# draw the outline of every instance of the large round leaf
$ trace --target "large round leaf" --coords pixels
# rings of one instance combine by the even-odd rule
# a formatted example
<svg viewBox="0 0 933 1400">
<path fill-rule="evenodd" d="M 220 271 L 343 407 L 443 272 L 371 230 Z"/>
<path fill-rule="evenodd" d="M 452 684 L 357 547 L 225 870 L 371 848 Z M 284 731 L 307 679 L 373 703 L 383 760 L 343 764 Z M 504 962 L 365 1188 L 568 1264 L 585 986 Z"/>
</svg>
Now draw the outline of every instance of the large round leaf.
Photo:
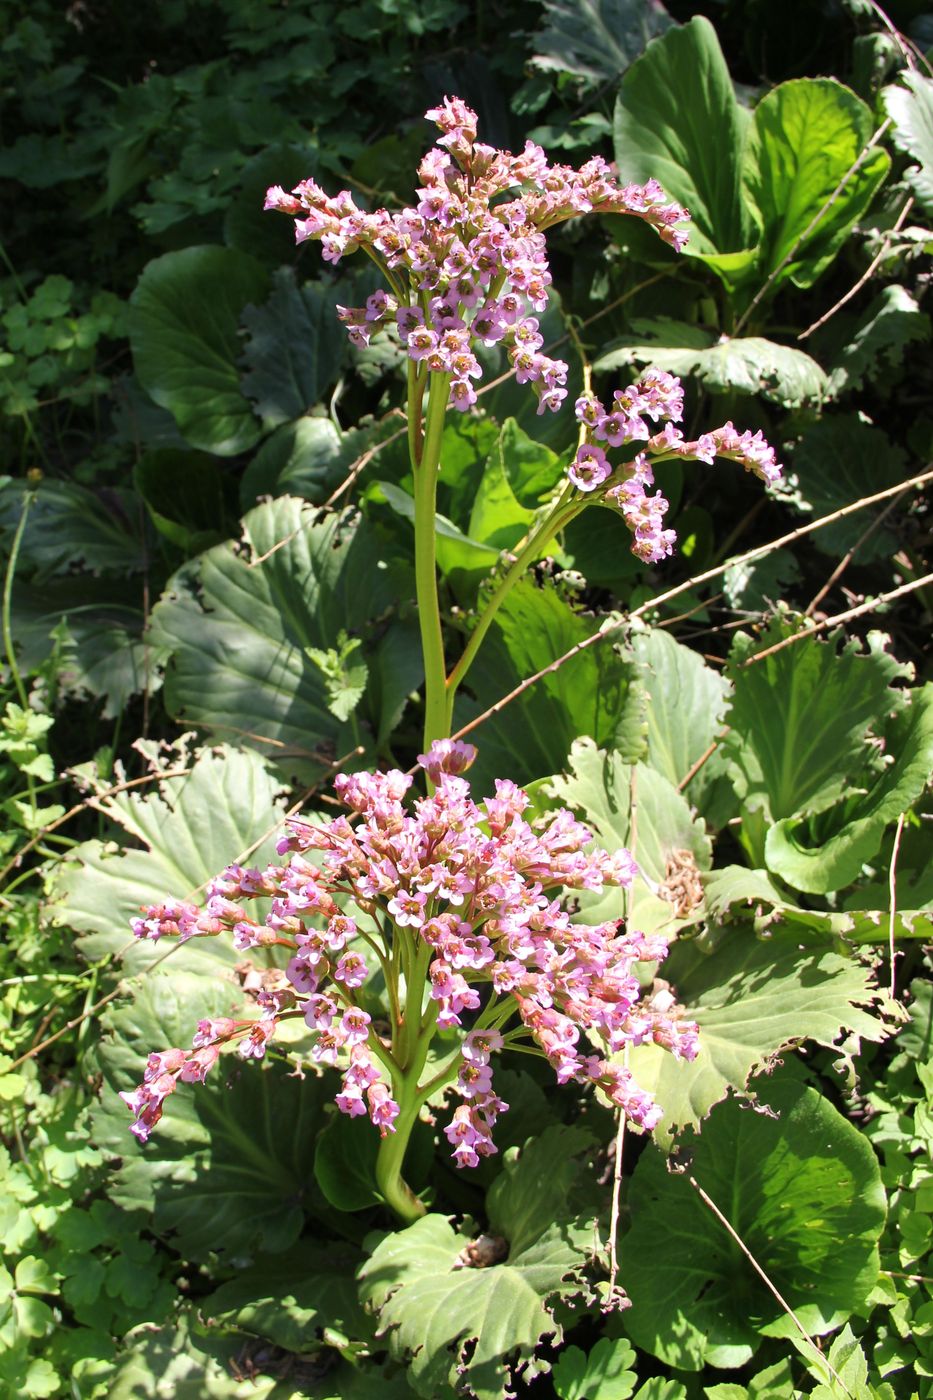
<svg viewBox="0 0 933 1400">
<path fill-rule="evenodd" d="M 314 1141 L 322 1121 L 324 1101 L 336 1085 L 326 1078 L 289 1076 L 283 1066 L 248 1064 L 235 1055 L 222 1056 L 204 1085 L 180 1084 L 166 1104 L 164 1115 L 147 1146 L 139 1146 L 128 1130 L 131 1116 L 116 1094 L 139 1084 L 148 1052 L 189 1044 L 199 1018 L 225 1016 L 242 1009 L 243 995 L 234 977 L 156 972 L 140 980 L 133 1000 L 107 1013 L 98 1054 L 104 1076 L 101 1104 L 92 1124 L 95 1144 L 123 1161 L 108 1187 L 111 1198 L 125 1208 L 152 1212 L 155 1232 L 171 1237 L 181 1251 L 198 1258 L 217 1250 L 285 1249 L 298 1238 L 307 1212 L 321 1204 L 311 1173 Z"/>
<path fill-rule="evenodd" d="M 887 1211 L 878 1162 L 867 1139 L 813 1089 L 787 1079 L 766 1085 L 761 1096 L 780 1117 L 757 1113 L 734 1102 L 720 1106 L 693 1145 L 689 1172 L 725 1216 L 811 1334 L 823 1335 L 865 1303 L 879 1275 L 877 1244 Z M 764 1335 L 786 1336 L 794 1325 L 685 1175 L 670 1173 L 662 1153 L 649 1147 L 636 1166 L 629 1199 L 633 1224 L 621 1247 L 621 1279 L 633 1303 L 624 1320 L 633 1342 L 677 1368 L 699 1371 L 706 1364 L 738 1367 L 751 1358 Z"/>
<path fill-rule="evenodd" d="M 238 328 L 243 306 L 264 301 L 269 277 L 255 258 L 234 249 L 201 245 L 166 254 L 146 265 L 131 299 L 130 338 L 137 377 L 154 401 L 171 412 L 182 434 L 191 445 L 219 455 L 235 455 L 252 445 L 260 436 L 260 426 L 240 388 L 240 373 L 236 362 L 242 348 Z"/>
<path fill-rule="evenodd" d="M 113 842 L 90 840 L 76 847 L 56 869 L 52 909 L 55 921 L 85 934 L 81 948 L 90 959 L 112 954 L 130 945 L 124 966 L 135 973 L 176 944 L 133 943 L 129 924 L 142 905 L 159 903 L 168 897 L 204 899 L 204 884 L 226 865 L 254 847 L 250 860 L 261 864 L 272 856 L 278 827 L 285 814 L 278 782 L 257 754 L 226 748 L 203 751 L 191 758 L 181 744 L 157 764 L 151 785 L 97 799 L 95 804 L 102 815 L 125 833 L 125 840 L 137 843 L 117 848 Z M 172 966 L 216 970 L 218 960 L 231 964 L 237 956 L 227 938 L 192 939 L 174 952 Z"/>
<path fill-rule="evenodd" d="M 366 738 L 347 726 L 343 698 L 319 660 L 348 639 L 362 638 L 363 646 L 353 657 L 368 670 L 368 689 L 354 719 L 366 719 L 380 741 L 397 721 L 409 693 L 421 683 L 420 658 L 415 620 L 397 618 L 398 609 L 414 592 L 408 567 L 389 560 L 371 528 L 351 512 L 323 515 L 295 498 L 283 497 L 255 508 L 244 520 L 245 549 L 232 542 L 214 548 L 177 574 L 152 614 L 153 637 L 173 653 L 166 679 L 167 704 L 178 718 L 255 745 L 292 775 L 309 782 L 325 773 L 329 757 Z"/>
</svg>

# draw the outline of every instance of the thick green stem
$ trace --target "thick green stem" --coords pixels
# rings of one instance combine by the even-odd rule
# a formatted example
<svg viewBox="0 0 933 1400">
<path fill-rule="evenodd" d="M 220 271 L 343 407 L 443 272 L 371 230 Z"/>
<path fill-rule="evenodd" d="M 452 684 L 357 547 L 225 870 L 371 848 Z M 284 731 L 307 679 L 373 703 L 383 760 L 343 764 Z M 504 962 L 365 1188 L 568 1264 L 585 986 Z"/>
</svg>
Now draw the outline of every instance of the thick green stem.
<svg viewBox="0 0 933 1400">
<path fill-rule="evenodd" d="M 416 588 L 425 676 L 425 709 L 424 744 L 426 750 L 434 739 L 449 736 L 445 662 L 437 583 L 435 536 L 436 522 L 436 489 L 441 447 L 449 390 L 449 376 L 436 373 L 430 376 L 430 392 L 419 464 L 413 461 L 415 504 L 415 564 Z M 409 409 L 413 408 L 410 392 Z"/>
<path fill-rule="evenodd" d="M 18 666 L 13 643 L 11 621 L 12 588 L 21 544 L 30 508 L 34 498 L 34 491 L 28 490 L 24 493 L 21 514 L 15 531 L 4 581 L 2 604 L 2 631 L 4 648 L 9 668 L 22 708 L 26 709 L 28 705 L 28 697 Z"/>
<path fill-rule="evenodd" d="M 587 503 L 574 499 L 575 487 L 569 483 L 552 509 L 538 527 L 527 536 L 517 555 L 490 598 L 467 642 L 465 649 L 447 680 L 447 721 L 449 729 L 452 718 L 454 698 L 458 687 L 465 677 L 497 612 L 525 570 L 548 541 L 565 528 Z"/>
<path fill-rule="evenodd" d="M 377 1188 L 386 1203 L 405 1224 L 412 1223 L 426 1213 L 426 1207 L 402 1178 L 401 1172 L 404 1158 L 411 1132 L 417 1117 L 420 1105 L 417 1098 L 415 1085 L 411 1085 L 412 1095 L 401 1103 L 394 1133 L 387 1133 L 380 1142 L 375 1169 Z"/>
</svg>

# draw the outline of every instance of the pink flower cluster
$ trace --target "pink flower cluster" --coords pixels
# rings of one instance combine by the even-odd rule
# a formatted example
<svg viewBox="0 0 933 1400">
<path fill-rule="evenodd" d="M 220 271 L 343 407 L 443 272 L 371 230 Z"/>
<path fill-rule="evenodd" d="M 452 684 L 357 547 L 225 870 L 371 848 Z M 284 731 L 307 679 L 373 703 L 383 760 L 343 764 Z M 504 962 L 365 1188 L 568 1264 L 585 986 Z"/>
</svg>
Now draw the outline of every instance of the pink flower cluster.
<svg viewBox="0 0 933 1400">
<path fill-rule="evenodd" d="M 384 269 L 393 293 L 376 292 L 362 308 L 337 308 L 354 344 L 364 347 L 372 336 L 393 322 L 410 359 L 433 372 L 450 376 L 450 402 L 463 411 L 477 401 L 474 383 L 483 373 L 473 347 L 503 345 L 519 383 L 530 383 L 539 399 L 538 412 L 558 409 L 566 395 L 567 364 L 544 355 L 538 320 L 528 309 L 541 313 L 547 307 L 551 282 L 543 230 L 579 214 L 631 214 L 648 222 L 664 240 L 680 250 L 687 236 L 679 227 L 688 217 L 686 210 L 667 200 L 658 182 L 621 186 L 603 158 L 595 157 L 578 169 L 549 164 L 543 149 L 529 141 L 519 156 L 476 142 L 477 116 L 457 97 L 426 113 L 442 130 L 439 142 L 420 162 L 417 206 L 397 212 L 360 210 L 347 190 L 330 198 L 312 179 L 301 182 L 290 194 L 277 185 L 268 190 L 264 207 L 295 216 L 297 240 L 320 239 L 325 260 L 332 263 L 364 246 Z"/>
<path fill-rule="evenodd" d="M 200 1021 L 190 1050 L 173 1048 L 151 1056 L 141 1087 L 122 1096 L 135 1115 L 133 1130 L 144 1142 L 178 1081 L 202 1080 L 222 1050 L 237 1046 L 240 1056 L 261 1058 L 281 1019 L 302 1016 L 314 1035 L 309 1055 L 317 1064 L 343 1067 L 337 1106 L 351 1116 L 367 1114 L 383 1134 L 394 1131 L 403 1069 L 360 1000 L 373 953 L 390 977 L 394 957 L 425 978 L 423 1004 L 415 1008 L 420 1036 L 472 1020 L 448 1076 L 462 1101 L 446 1131 L 459 1166 L 472 1165 L 494 1149 L 491 1129 L 507 1106 L 494 1092 L 490 1056 L 515 1042 L 546 1057 L 559 1080 L 595 1084 L 637 1124 L 652 1129 L 661 1115 L 656 1105 L 608 1055 L 651 1039 L 687 1059 L 697 1054 L 696 1026 L 683 1020 L 670 994 L 642 1002 L 636 963 L 663 960 L 668 946 L 663 938 L 620 929 L 620 921 L 591 924 L 574 921 L 559 903 L 563 893 L 630 885 L 638 872 L 629 852 L 591 849 L 591 833 L 565 808 L 527 822 L 528 795 L 511 781 L 497 780 L 495 796 L 475 804 L 463 772 L 476 754 L 471 745 L 443 739 L 419 760 L 436 790 L 405 805 L 412 778 L 398 771 L 340 775 L 334 787 L 351 814 L 320 826 L 294 819 L 277 849 L 288 860 L 261 870 L 232 865 L 210 886 L 206 908 L 172 902 L 148 908 L 132 927 L 139 938 L 212 936 L 229 931 L 238 948 L 281 945 L 290 954 L 280 985 L 258 991 L 259 1018 Z M 242 903 L 259 897 L 269 902 L 263 918 L 252 918 Z M 341 913 L 338 899 L 355 914 Z"/>
<path fill-rule="evenodd" d="M 677 457 L 712 464 L 717 456 L 733 459 L 767 483 L 777 480 L 781 473 L 774 451 L 759 432 L 738 432 L 730 422 L 689 442 L 674 424 L 682 420 L 684 396 L 680 379 L 659 369 L 648 369 L 636 383 L 615 391 L 609 412 L 594 394 L 586 394 L 575 402 L 576 417 L 584 427 L 584 438 L 567 472 L 572 483 L 583 493 L 600 492 L 600 499 L 621 513 L 634 538 L 633 553 L 646 562 L 658 562 L 672 553 L 677 534 L 663 525 L 669 502 L 658 492 L 648 494 L 655 481 L 651 463 Z M 627 448 L 635 442 L 641 446 L 632 459 L 616 467 L 608 459 L 607 448 Z"/>
</svg>

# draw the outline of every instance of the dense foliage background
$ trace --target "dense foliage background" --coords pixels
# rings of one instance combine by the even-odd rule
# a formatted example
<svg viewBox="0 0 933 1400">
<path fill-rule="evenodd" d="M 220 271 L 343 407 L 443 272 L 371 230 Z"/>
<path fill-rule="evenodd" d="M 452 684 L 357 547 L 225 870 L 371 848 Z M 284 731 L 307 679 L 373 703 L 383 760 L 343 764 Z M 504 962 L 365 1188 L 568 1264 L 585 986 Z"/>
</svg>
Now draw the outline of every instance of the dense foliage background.
<svg viewBox="0 0 933 1400">
<path fill-rule="evenodd" d="M 933 456 L 928 256 L 933 242 L 933 12 L 910 0 L 880 10 L 871 0 L 543 0 L 356 0 L 165 0 L 157 6 L 0 0 L 0 423 L 4 662 L 0 1119 L 3 1140 L 0 1392 L 14 1396 L 481 1396 L 662 1400 L 929 1396 L 933 1371 L 933 1064 L 930 983 L 933 720 L 931 534 L 921 483 Z M 727 418 L 767 433 L 786 469 L 771 491 L 728 468 L 665 471 L 681 550 L 662 569 L 633 560 L 612 513 L 590 512 L 508 600 L 460 700 L 460 726 L 612 621 L 621 624 L 476 727 L 478 791 L 503 774 L 581 812 L 608 848 L 631 843 L 647 876 L 630 918 L 678 937 L 663 974 L 701 1026 L 701 1059 L 678 1067 L 643 1047 L 631 1066 L 667 1113 L 655 1145 L 619 1135 L 611 1112 L 521 1056 L 503 1074 L 499 1157 L 457 1175 L 425 1123 L 411 1174 L 435 1213 L 398 1233 L 370 1187 L 371 1129 L 333 1113 L 333 1084 L 277 1058 L 176 1098 L 158 1139 L 139 1149 L 115 1091 L 136 1082 L 144 1056 L 229 1005 L 229 982 L 261 977 L 212 944 L 171 953 L 128 945 L 128 919 L 148 900 L 193 894 L 231 858 L 269 853 L 285 810 L 324 804 L 336 765 L 410 764 L 421 737 L 401 351 L 390 342 L 352 352 L 333 308 L 358 303 L 376 283 L 351 262 L 332 271 L 261 205 L 265 186 L 310 176 L 374 205 L 407 203 L 430 132 L 421 114 L 448 92 L 479 111 L 481 139 L 516 150 L 528 135 L 572 164 L 601 151 L 630 179 L 656 178 L 694 213 L 694 236 L 681 257 L 626 219 L 572 222 L 550 245 L 560 307 L 545 319 L 546 342 L 608 389 L 651 362 L 685 377 L 691 434 Z M 561 476 L 575 436 L 569 413 L 536 419 L 533 403 L 505 379 L 446 430 L 438 542 L 451 640 L 467 629 L 482 574 L 514 543 Z M 605 1312 L 613 1174 L 622 1179 L 618 1278 L 633 1306 Z M 879 501 L 746 560 L 746 553 L 876 494 Z M 796 1313 L 797 1327 L 754 1270 L 736 1234 Z M 478 1231 L 492 1239 L 483 1269 L 463 1249 Z"/>
</svg>

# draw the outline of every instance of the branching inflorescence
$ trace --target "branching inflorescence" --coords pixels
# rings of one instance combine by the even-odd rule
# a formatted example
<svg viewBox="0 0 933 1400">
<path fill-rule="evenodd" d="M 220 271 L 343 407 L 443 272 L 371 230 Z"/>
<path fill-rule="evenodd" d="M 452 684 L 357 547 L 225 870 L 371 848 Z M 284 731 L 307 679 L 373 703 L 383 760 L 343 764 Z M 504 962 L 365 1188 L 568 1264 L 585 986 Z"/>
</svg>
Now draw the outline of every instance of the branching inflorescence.
<svg viewBox="0 0 933 1400">
<path fill-rule="evenodd" d="M 138 938 L 231 936 L 237 951 L 278 945 L 291 955 L 278 985 L 258 990 L 259 1017 L 200 1021 L 190 1050 L 174 1047 L 151 1056 L 142 1085 L 123 1097 L 136 1116 L 133 1130 L 144 1142 L 161 1116 L 163 1103 L 179 1081 L 201 1081 L 225 1050 L 260 1059 L 283 1019 L 302 1017 L 313 1035 L 311 1060 L 343 1071 L 337 1107 L 351 1117 L 367 1113 L 383 1136 L 394 1132 L 402 1108 L 416 1112 L 431 1094 L 451 1083 L 463 1101 L 446 1130 L 459 1166 L 472 1166 L 495 1149 L 491 1136 L 496 1117 L 508 1107 L 495 1093 L 490 1060 L 494 1052 L 516 1045 L 546 1057 L 560 1081 L 596 1084 L 637 1125 L 651 1129 L 660 1111 L 622 1065 L 604 1057 L 650 1039 L 688 1060 L 696 1055 L 696 1026 L 682 1019 L 668 992 L 643 1002 L 635 965 L 664 959 L 668 943 L 662 936 L 620 931 L 620 922 L 576 923 L 560 904 L 566 893 L 631 885 L 637 871 L 629 852 L 591 849 L 591 832 L 564 808 L 527 822 L 528 794 L 508 780 L 496 781 L 496 796 L 477 805 L 462 774 L 476 752 L 468 743 L 438 740 L 420 761 L 436 790 L 404 806 L 412 779 L 398 770 L 338 776 L 335 789 L 352 814 L 319 826 L 293 819 L 278 849 L 288 860 L 261 870 L 231 866 L 212 883 L 205 907 L 173 901 L 148 909 L 133 925 Z M 375 963 L 385 972 L 392 1008 L 391 1024 L 382 1034 L 361 1004 L 360 991 Z M 428 1053 L 440 1030 L 460 1029 L 464 1012 L 474 1024 L 437 1063 L 428 1066 Z M 270 901 L 265 917 L 251 917 L 243 903 L 257 899 Z"/>
<path fill-rule="evenodd" d="M 422 1107 L 452 1087 L 461 1099 L 445 1132 L 459 1166 L 473 1166 L 495 1149 L 491 1130 L 507 1106 L 495 1092 L 491 1057 L 506 1048 L 544 1056 L 559 1079 L 597 1086 L 638 1128 L 653 1129 L 661 1110 L 636 1084 L 620 1052 L 651 1039 L 683 1059 L 697 1054 L 697 1034 L 666 988 L 643 999 L 636 966 L 664 959 L 667 941 L 626 928 L 622 919 L 588 925 L 561 905 L 568 893 L 630 886 L 638 872 L 630 852 L 591 849 L 591 833 L 564 809 L 526 821 L 530 797 L 507 778 L 496 781 L 496 795 L 477 805 L 463 775 L 476 751 L 450 739 L 454 698 L 499 608 L 524 570 L 581 511 L 596 502 L 618 511 L 634 538 L 633 552 L 650 563 L 671 554 L 676 536 L 663 523 L 668 504 L 654 487 L 653 465 L 668 458 L 732 458 L 767 482 L 780 475 L 773 451 L 758 433 L 738 432 L 731 423 L 688 442 L 680 431 L 684 395 L 679 379 L 655 369 L 614 394 L 608 410 L 586 384 L 576 403 L 579 441 L 564 480 L 510 557 L 448 674 L 435 559 L 436 490 L 447 409 L 472 410 L 483 373 L 481 347 L 503 346 L 517 382 L 531 384 L 540 412 L 559 409 L 567 394 L 568 365 L 545 354 L 540 323 L 551 285 L 544 231 L 562 221 L 587 213 L 634 215 L 679 251 L 688 214 L 655 183 L 622 185 L 598 156 L 577 169 L 555 165 L 530 141 L 519 156 L 476 142 L 476 114 L 454 97 L 427 113 L 443 134 L 421 164 L 417 206 L 396 212 L 361 210 L 346 190 L 331 198 L 313 181 L 267 191 L 266 207 L 294 217 L 298 241 L 319 239 L 328 263 L 362 248 L 380 268 L 388 285 L 359 308 L 337 308 L 357 347 L 393 327 L 408 360 L 407 420 L 414 500 L 416 592 L 425 674 L 423 769 L 427 793 L 405 806 L 412 779 L 397 770 L 338 776 L 336 791 L 352 815 L 321 825 L 294 819 L 278 848 L 287 861 L 261 871 L 231 866 L 211 885 L 205 907 L 173 901 L 149 908 L 133 927 L 140 938 L 231 935 L 237 950 L 285 948 L 287 968 L 266 970 L 255 994 L 259 1015 L 200 1021 L 190 1049 L 174 1047 L 150 1056 L 142 1085 L 123 1096 L 134 1115 L 133 1132 L 145 1142 L 177 1082 L 202 1080 L 224 1051 L 260 1059 L 284 1019 L 303 1018 L 311 1034 L 310 1059 L 342 1071 L 336 1106 L 350 1117 L 368 1115 L 382 1136 L 374 1174 L 383 1199 L 405 1220 L 425 1209 L 401 1178 L 405 1147 Z M 389 1019 L 382 1021 L 368 979 L 378 966 L 384 979 Z M 253 917 L 244 904 L 259 899 L 268 911 Z"/>
</svg>

